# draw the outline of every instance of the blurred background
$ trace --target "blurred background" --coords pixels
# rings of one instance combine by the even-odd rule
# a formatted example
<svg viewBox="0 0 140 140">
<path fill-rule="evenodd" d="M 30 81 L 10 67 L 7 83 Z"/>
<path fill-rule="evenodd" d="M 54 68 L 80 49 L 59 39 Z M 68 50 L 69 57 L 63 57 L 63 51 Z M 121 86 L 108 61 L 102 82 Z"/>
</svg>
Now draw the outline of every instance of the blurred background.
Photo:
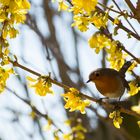
<svg viewBox="0 0 140 140">
<path fill-rule="evenodd" d="M 11 52 L 16 55 L 20 63 L 44 75 L 50 72 L 52 77 L 53 78 L 69 86 L 74 87 L 91 96 L 98 98 L 102 97 L 93 84 L 86 84 L 90 72 L 100 67 L 109 67 L 109 65 L 105 59 L 105 52 L 103 51 L 97 55 L 88 45 L 88 38 L 98 30 L 95 27 L 91 25 L 89 30 L 86 32 L 81 32 L 71 26 L 73 19 L 72 13 L 68 12 L 58 12 L 58 3 L 50 0 L 31 0 L 31 7 L 25 25 L 18 26 L 20 33 L 16 39 L 10 40 Z M 33 89 L 29 88 L 26 76 L 36 77 L 21 69 L 15 68 L 17 76 L 11 76 L 7 84 L 7 89 L 0 96 L 0 139 L 3 140 L 45 140 L 55 140 L 55 135 L 61 135 L 61 133 L 69 133 L 72 127 L 78 123 L 82 123 L 82 126 L 87 129 L 87 133 L 85 133 L 85 140 L 140 140 L 140 130 L 137 125 L 137 118 L 123 114 L 124 120 L 123 124 L 120 129 L 116 129 L 113 125 L 111 120 L 108 119 L 107 115 L 109 111 L 94 103 L 93 103 L 91 107 L 86 110 L 86 114 L 82 115 L 78 112 L 71 113 L 64 109 L 64 102 L 61 96 L 61 94 L 65 92 L 62 88 L 53 85 L 54 95 L 48 95 L 44 97 L 37 95 Z M 128 39 L 126 32 L 119 30 L 118 35 L 114 38 L 121 41 L 127 48 L 127 49 L 138 57 L 140 52 L 140 44 L 135 38 Z M 117 1 L 121 9 L 130 11 L 125 2 L 123 1 Z M 138 104 L 139 95 L 129 98 L 132 104 Z M 134 20 L 130 20 L 138 32 L 140 28 L 139 23 Z M 49 120 L 46 116 L 50 118 L 53 122 L 50 129 L 44 130 L 44 127 L 49 125 Z M 113 4 L 111 0 L 103 0 L 99 2 L 109 5 Z M 71 125 L 67 126 L 64 122 L 69 119 L 71 120 Z M 124 25 L 130 29 L 131 29 L 127 22 L 124 20 Z M 139 68 L 135 69 L 135 71 L 139 76 L 140 73 Z M 128 99 L 127 93 L 123 97 L 124 101 Z M 127 80 L 134 78 L 127 74 Z M 132 0 L 133 4 L 136 5 L 137 0 Z M 108 27 L 111 32 L 112 29 L 109 22 Z M 117 15 L 112 12 L 111 14 L 114 18 Z M 31 107 L 30 103 L 34 106 L 35 107 Z"/>
</svg>

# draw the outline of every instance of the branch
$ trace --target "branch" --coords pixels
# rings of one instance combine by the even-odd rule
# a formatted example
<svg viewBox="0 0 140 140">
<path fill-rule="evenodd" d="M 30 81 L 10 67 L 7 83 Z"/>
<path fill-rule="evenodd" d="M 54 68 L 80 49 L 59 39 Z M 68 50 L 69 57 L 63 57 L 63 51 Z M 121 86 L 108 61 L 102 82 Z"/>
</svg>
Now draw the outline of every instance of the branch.
<svg viewBox="0 0 140 140">
<path fill-rule="evenodd" d="M 135 8 L 130 0 L 125 0 L 125 1 L 135 16 Z"/>
<path fill-rule="evenodd" d="M 135 18 L 140 24 L 140 21 L 139 16 L 136 16 L 140 13 L 139 12 L 138 10 L 136 6 L 136 9 L 133 4 L 130 0 L 125 0 L 126 3 L 132 12 L 133 13 L 132 18 Z M 137 0 L 137 3 L 139 3 L 139 0 Z"/>
<path fill-rule="evenodd" d="M 135 38 L 138 40 L 140 40 L 140 36 L 133 32 L 127 28 L 120 22 L 117 26 L 118 26 L 118 28 L 123 30 L 128 33 L 129 33 Z M 97 6 L 96 5 L 96 9 L 100 12 L 104 14 L 104 11 L 100 8 Z M 114 22 L 114 18 L 113 18 L 109 15 L 108 17 L 110 21 Z"/>
<path fill-rule="evenodd" d="M 14 65 L 12 66 L 18 67 L 33 74 L 37 76 L 41 76 L 42 75 L 38 73 L 18 63 L 17 61 L 13 62 L 12 61 L 10 62 Z M 119 107 L 121 112 L 125 113 L 129 115 L 134 116 L 138 118 L 140 118 L 140 114 L 139 114 L 135 112 L 124 108 L 120 106 Z M 61 87 L 67 91 L 70 91 L 70 88 L 72 88 L 64 84 L 50 78 L 50 82 L 51 82 L 56 85 L 60 87 Z M 85 93 L 79 92 L 80 96 L 83 98 L 85 98 L 93 102 L 94 102 L 98 103 L 99 101 L 98 99 L 94 98 L 84 94 Z M 107 108 L 114 109 L 115 107 L 116 106 L 112 104 L 107 102 L 101 101 L 101 105 Z M 21 99 L 22 101 L 22 98 L 17 95 L 17 97 Z M 26 103 L 30 105 L 29 102 L 25 101 Z M 36 113 L 41 113 L 37 111 L 39 110 L 34 110 L 38 112 Z M 39 115 L 43 116 L 45 115 L 41 114 Z"/>
<path fill-rule="evenodd" d="M 98 1 L 98 5 L 102 6 L 104 9 L 107 9 L 120 15 L 124 17 L 125 17 L 126 14 L 124 12 L 120 12 L 116 10 L 106 6 L 106 5 L 103 4 L 99 2 Z M 126 15 L 131 18 L 132 18 L 136 19 L 137 18 L 132 15 L 128 15 L 130 14 Z"/>
<path fill-rule="evenodd" d="M 133 30 L 137 35 L 139 35 L 133 26 L 127 18 L 127 17 L 124 16 L 125 19 Z M 122 12 L 121 8 L 119 6 L 115 0 L 113 0 L 114 3 L 120 12 Z"/>
</svg>

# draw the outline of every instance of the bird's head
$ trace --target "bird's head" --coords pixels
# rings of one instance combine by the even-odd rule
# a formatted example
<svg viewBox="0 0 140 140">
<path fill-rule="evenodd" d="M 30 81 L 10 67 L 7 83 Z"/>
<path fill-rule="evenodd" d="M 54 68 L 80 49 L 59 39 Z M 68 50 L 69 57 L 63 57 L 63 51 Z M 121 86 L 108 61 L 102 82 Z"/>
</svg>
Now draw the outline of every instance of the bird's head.
<svg viewBox="0 0 140 140">
<path fill-rule="evenodd" d="M 98 69 L 94 71 L 89 75 L 89 81 L 88 79 L 87 83 L 90 82 L 94 82 L 100 80 L 101 80 L 101 78 L 103 74 L 103 72 L 99 69 Z"/>
</svg>

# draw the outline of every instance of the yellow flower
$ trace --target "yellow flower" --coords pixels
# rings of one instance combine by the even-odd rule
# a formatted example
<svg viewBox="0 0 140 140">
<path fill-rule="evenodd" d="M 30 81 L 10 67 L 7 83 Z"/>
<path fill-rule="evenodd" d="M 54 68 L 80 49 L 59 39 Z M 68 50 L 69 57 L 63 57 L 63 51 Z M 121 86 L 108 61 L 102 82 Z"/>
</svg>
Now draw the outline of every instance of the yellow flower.
<svg viewBox="0 0 140 140">
<path fill-rule="evenodd" d="M 47 120 L 48 122 L 43 128 L 44 131 L 47 131 L 51 129 L 52 123 L 52 121 L 49 117 Z"/>
<path fill-rule="evenodd" d="M 110 43 L 110 47 L 108 49 L 106 46 L 106 50 L 108 54 L 107 60 L 110 62 L 111 66 L 111 68 L 113 68 L 117 70 L 121 70 L 120 69 L 123 65 L 125 62 L 126 54 L 123 53 L 121 48 L 118 47 L 117 42 L 118 41 L 113 41 Z"/>
<path fill-rule="evenodd" d="M 77 132 L 75 138 L 76 136 L 76 140 L 85 140 L 85 134 L 83 132 L 79 131 Z"/>
<path fill-rule="evenodd" d="M 62 140 L 58 137 L 60 136 L 54 136 L 54 140 Z"/>
<path fill-rule="evenodd" d="M 30 7 L 30 2 L 29 4 L 28 0 L 0 0 L 0 22 L 4 22 L 3 26 L 1 28 L 2 32 L 2 36 L 5 41 L 8 36 L 11 38 L 15 38 L 18 33 L 18 31 L 19 30 L 15 29 L 15 22 L 16 24 L 19 23 L 23 23 L 25 21 L 27 12 L 28 11 Z"/>
<path fill-rule="evenodd" d="M 77 7 L 74 6 L 70 8 L 69 11 L 69 12 L 73 12 L 74 15 L 79 15 L 81 13 L 82 15 L 83 11 L 81 11 L 81 9 Z"/>
<path fill-rule="evenodd" d="M 27 13 L 27 9 L 30 9 L 30 4 L 28 0 L 15 0 L 16 4 L 20 7 L 22 7 L 20 8 L 26 12 L 24 13 Z"/>
<path fill-rule="evenodd" d="M 18 14 L 16 13 L 11 15 L 11 19 L 8 21 L 12 24 L 17 23 L 17 24 L 20 23 L 24 23 L 25 19 L 26 21 L 26 16 L 23 14 Z"/>
<path fill-rule="evenodd" d="M 101 50 L 105 47 L 110 45 L 111 41 L 111 40 L 106 37 L 105 35 L 101 34 L 98 32 L 94 34 L 94 36 L 93 34 L 91 38 L 89 38 L 88 42 L 90 47 L 95 49 L 95 52 L 98 54 L 100 51 Z"/>
<path fill-rule="evenodd" d="M 33 119 L 37 118 L 36 117 L 36 113 L 33 111 L 31 112 L 30 112 L 29 116 Z"/>
<path fill-rule="evenodd" d="M 72 0 L 72 2 L 73 6 L 79 9 L 80 9 L 85 12 L 90 13 L 95 10 L 95 8 L 97 4 L 97 0 L 79 0 L 81 1 L 77 0 Z"/>
<path fill-rule="evenodd" d="M 99 13 L 95 12 L 93 16 L 92 16 L 90 20 L 92 24 L 93 23 L 99 30 L 102 26 L 103 27 L 105 28 L 107 24 L 108 18 L 108 14 L 107 12 L 104 16 L 102 13 Z"/>
<path fill-rule="evenodd" d="M 118 42 L 116 41 L 111 41 L 109 38 L 102 34 L 98 32 L 96 32 L 88 41 L 90 47 L 95 49 L 95 51 L 97 54 L 104 48 L 106 51 L 108 55 L 107 54 L 107 59 L 110 63 L 111 64 L 111 68 L 113 68 L 117 70 L 119 70 L 121 68 L 125 61 L 126 56 L 127 56 L 126 54 L 122 52 L 122 49 L 118 47 Z"/>
<path fill-rule="evenodd" d="M 30 10 L 30 3 L 26 0 L 20 0 L 16 1 L 13 2 L 12 0 L 9 5 L 9 9 L 8 9 L 11 14 L 10 21 L 10 22 L 17 23 L 23 23 L 25 20 L 26 19 L 25 15 L 27 12 L 29 8 Z"/>
<path fill-rule="evenodd" d="M 73 133 L 74 132 L 77 131 L 81 131 L 85 133 L 87 132 L 86 128 L 83 127 L 81 123 L 78 124 L 78 125 L 72 128 Z"/>
<path fill-rule="evenodd" d="M 84 16 L 80 15 L 74 15 L 74 23 L 72 23 L 72 27 L 75 26 L 77 26 L 79 30 L 83 32 L 88 30 L 89 22 L 89 20 L 90 22 L 89 17 Z"/>
<path fill-rule="evenodd" d="M 63 1 L 65 0 L 61 0 L 60 2 L 59 0 L 59 4 L 58 11 L 64 10 L 64 11 L 68 10 L 69 6 Z"/>
<path fill-rule="evenodd" d="M 140 114 L 140 102 L 139 104 L 131 107 L 131 109 L 139 114 Z"/>
<path fill-rule="evenodd" d="M 66 140 L 74 140 L 72 139 L 79 140 L 85 140 L 85 134 L 87 131 L 88 130 L 83 127 L 81 121 L 80 123 L 78 122 L 79 123 L 72 127 L 72 128 L 71 132 L 67 133 L 68 134 L 63 134 L 63 139 Z"/>
<path fill-rule="evenodd" d="M 72 133 L 66 133 L 68 134 L 63 134 L 63 140 L 73 140 L 73 136 Z"/>
<path fill-rule="evenodd" d="M 77 110 L 78 110 L 83 114 L 85 114 L 85 107 L 89 106 L 90 102 L 87 100 L 85 100 L 81 99 L 80 94 L 79 96 L 79 91 L 78 90 L 74 88 L 70 88 L 70 91 L 62 95 L 65 101 L 66 101 L 65 108 L 67 109 L 71 109 L 69 111 L 71 112 Z"/>
<path fill-rule="evenodd" d="M 0 9 L 0 22 L 4 22 L 7 18 L 6 13 L 5 14 L 4 10 Z"/>
<path fill-rule="evenodd" d="M 14 24 L 14 22 L 18 23 L 22 22 L 20 23 L 23 23 L 25 19 L 25 15 L 30 8 L 30 2 L 29 4 L 28 0 L 0 0 L 1 6 L 0 16 L 1 22 L 2 22 L 6 20 L 8 20 L 6 21 Z M 7 10 L 4 10 L 5 6 L 7 6 L 6 9 Z"/>
<path fill-rule="evenodd" d="M 6 65 L 10 64 L 10 63 L 9 59 L 10 61 L 8 54 L 9 56 L 9 48 L 5 46 L 6 47 L 2 48 L 1 56 L 2 60 L 0 64 L 3 66 Z"/>
<path fill-rule="evenodd" d="M 46 96 L 46 94 L 53 94 L 53 92 L 51 88 L 52 87 L 52 83 L 50 82 L 49 77 L 45 76 L 47 77 L 43 76 L 45 77 L 42 76 L 36 79 L 30 78 L 32 77 L 27 77 L 28 80 L 32 83 L 34 84 L 29 85 L 34 88 L 36 93 L 41 96 Z"/>
<path fill-rule="evenodd" d="M 57 130 L 53 132 L 54 138 L 54 140 L 61 140 L 58 134 L 59 130 Z"/>
<path fill-rule="evenodd" d="M 71 124 L 71 120 L 66 120 L 64 123 L 68 126 L 72 125 Z"/>
<path fill-rule="evenodd" d="M 137 64 L 138 64 L 135 60 L 129 68 L 128 71 L 131 72 L 136 66 L 137 68 Z"/>
<path fill-rule="evenodd" d="M 8 24 L 5 26 L 4 26 L 2 34 L 2 36 L 5 40 L 8 36 L 11 38 L 15 38 L 18 33 L 19 33 L 18 30 L 17 30 L 13 27 Z"/>
<path fill-rule="evenodd" d="M 120 115 L 120 111 L 116 110 L 118 111 L 113 111 L 113 112 L 109 114 L 109 118 L 113 119 L 113 123 L 116 128 L 120 128 L 120 126 L 122 123 L 123 119 Z"/>
<path fill-rule="evenodd" d="M 138 87 L 138 85 L 136 81 L 134 81 L 136 80 L 132 81 L 129 83 L 130 89 L 130 91 L 128 93 L 132 96 L 136 94 L 140 91 L 140 87 Z"/>
<path fill-rule="evenodd" d="M 0 3 L 5 6 L 9 5 L 10 1 L 11 0 L 0 0 Z"/>
<path fill-rule="evenodd" d="M 8 69 L 5 68 L 5 69 L 1 67 L 0 68 L 0 93 L 3 92 L 6 86 L 6 83 L 10 75 L 14 73 L 13 69 L 12 68 Z"/>
<path fill-rule="evenodd" d="M 9 8 L 8 11 L 13 14 L 15 13 L 20 14 L 26 14 L 28 9 L 30 9 L 30 2 L 29 4 L 28 0 L 11 0 L 9 4 Z"/>
<path fill-rule="evenodd" d="M 118 25 L 120 22 L 119 18 L 117 16 L 114 20 L 113 24 L 114 24 Z"/>
</svg>

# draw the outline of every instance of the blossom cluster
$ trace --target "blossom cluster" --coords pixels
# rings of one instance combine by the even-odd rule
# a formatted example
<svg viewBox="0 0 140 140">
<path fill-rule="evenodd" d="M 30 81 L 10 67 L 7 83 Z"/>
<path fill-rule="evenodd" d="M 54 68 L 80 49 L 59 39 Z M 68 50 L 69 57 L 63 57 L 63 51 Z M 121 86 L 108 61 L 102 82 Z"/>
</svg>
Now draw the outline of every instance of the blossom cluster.
<svg viewBox="0 0 140 140">
<path fill-rule="evenodd" d="M 72 27 L 76 26 L 79 30 L 83 32 L 88 30 L 89 29 L 89 25 L 92 24 L 94 24 L 99 30 L 102 26 L 103 27 L 105 28 L 107 24 L 108 20 L 108 12 L 107 12 L 104 14 L 96 10 L 97 0 L 85 0 L 87 1 L 83 0 L 80 1 L 76 0 L 72 0 L 71 2 L 72 6 L 69 8 L 68 4 L 63 0 L 61 0 L 59 3 L 59 11 L 62 10 L 67 10 L 71 12 L 73 12 L 73 18 L 74 22 L 72 23 Z"/>
<path fill-rule="evenodd" d="M 140 87 L 137 82 L 138 81 L 134 80 L 129 83 L 130 89 L 130 91 L 128 93 L 131 95 L 129 96 L 134 96 L 135 95 L 140 91 Z"/>
<path fill-rule="evenodd" d="M 30 2 L 29 4 L 28 0 L 0 0 L 1 5 L 0 6 L 0 22 L 3 24 L 2 29 L 2 38 L 5 39 L 9 36 L 10 38 L 14 38 L 18 34 L 18 30 L 15 28 L 15 24 L 24 23 L 28 9 L 30 9 Z"/>
<path fill-rule="evenodd" d="M 74 140 L 72 139 L 79 140 L 85 140 L 85 134 L 87 131 L 87 129 L 83 127 L 82 123 L 79 121 L 76 125 L 72 127 L 71 132 L 64 134 L 63 135 L 63 139 L 66 140 Z"/>
<path fill-rule="evenodd" d="M 4 89 L 6 85 L 6 82 L 9 77 L 13 72 L 14 74 L 13 70 L 9 64 L 10 64 L 9 45 L 8 38 L 15 38 L 19 32 L 17 28 L 16 30 L 16 25 L 20 23 L 24 23 L 24 22 L 26 18 L 27 11 L 28 11 L 30 7 L 30 2 L 29 4 L 28 0 L 0 0 L 0 28 L 1 32 L 0 37 L 0 66 L 1 64 L 0 70 L 1 80 L 0 87 L 0 91 L 1 93 Z"/>
<path fill-rule="evenodd" d="M 53 94 L 53 92 L 51 88 L 52 87 L 52 83 L 50 81 L 49 76 L 42 76 L 36 79 L 33 78 L 28 76 L 27 78 L 30 82 L 30 87 L 34 88 L 36 93 L 41 96 L 46 96 L 46 94 Z"/>
<path fill-rule="evenodd" d="M 122 47 L 121 49 L 118 45 L 118 42 L 117 41 L 113 41 L 105 35 L 100 33 L 101 32 L 97 32 L 93 35 L 92 35 L 88 42 L 89 42 L 89 46 L 92 48 L 94 48 L 96 53 L 98 53 L 103 49 L 105 49 L 108 55 L 107 58 L 107 59 L 110 63 L 112 69 L 113 68 L 117 70 L 119 70 L 123 65 L 125 61 L 126 55 L 126 54 L 122 52 Z"/>
<path fill-rule="evenodd" d="M 14 73 L 13 69 L 11 68 L 6 68 L 0 67 L 0 92 L 1 94 L 4 90 L 6 86 L 6 83 L 10 75 Z"/>
<path fill-rule="evenodd" d="M 70 91 L 62 95 L 65 101 L 66 101 L 65 108 L 67 109 L 71 109 L 69 111 L 71 112 L 77 110 L 78 110 L 83 114 L 85 114 L 85 107 L 89 106 L 90 104 L 91 103 L 87 100 L 83 100 L 80 95 L 78 90 L 74 88 L 71 88 L 69 89 Z"/>
<path fill-rule="evenodd" d="M 109 118 L 113 119 L 113 123 L 116 128 L 120 128 L 121 123 L 122 125 L 123 117 L 120 116 L 120 111 L 118 110 L 114 111 L 113 112 L 109 114 Z"/>
<path fill-rule="evenodd" d="M 73 120 L 69 119 L 71 120 L 66 120 L 65 123 L 68 127 L 71 127 L 70 131 L 66 133 L 64 132 L 59 133 L 59 130 L 56 130 L 53 132 L 54 136 L 54 140 L 85 140 L 85 134 L 87 133 L 87 129 L 83 126 L 82 122 L 83 121 L 79 118 L 75 120 L 71 119 Z M 75 125 L 72 125 L 73 124 Z"/>
</svg>

